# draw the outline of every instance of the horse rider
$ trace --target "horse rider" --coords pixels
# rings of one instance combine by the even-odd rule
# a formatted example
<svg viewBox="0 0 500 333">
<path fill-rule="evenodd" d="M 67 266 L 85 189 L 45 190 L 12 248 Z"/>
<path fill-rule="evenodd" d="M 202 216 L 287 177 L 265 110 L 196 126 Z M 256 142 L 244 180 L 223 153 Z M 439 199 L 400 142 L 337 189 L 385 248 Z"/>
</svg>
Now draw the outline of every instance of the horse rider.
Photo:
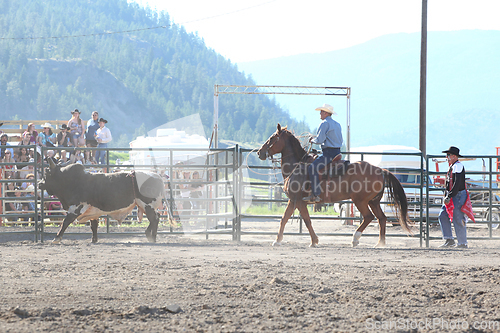
<svg viewBox="0 0 500 333">
<path fill-rule="evenodd" d="M 340 150 L 343 142 L 341 126 L 337 121 L 333 120 L 331 116 L 335 114 L 332 106 L 328 104 L 324 104 L 324 105 L 315 109 L 316 111 L 320 111 L 320 117 L 322 121 L 317 131 L 317 135 L 310 138 L 309 142 L 321 145 L 322 155 L 318 156 L 307 168 L 310 181 L 311 181 L 311 194 L 303 199 L 305 202 L 315 203 L 320 201 L 320 197 L 321 191 L 319 177 L 319 171 L 327 166 L 336 156 L 340 154 Z"/>
</svg>

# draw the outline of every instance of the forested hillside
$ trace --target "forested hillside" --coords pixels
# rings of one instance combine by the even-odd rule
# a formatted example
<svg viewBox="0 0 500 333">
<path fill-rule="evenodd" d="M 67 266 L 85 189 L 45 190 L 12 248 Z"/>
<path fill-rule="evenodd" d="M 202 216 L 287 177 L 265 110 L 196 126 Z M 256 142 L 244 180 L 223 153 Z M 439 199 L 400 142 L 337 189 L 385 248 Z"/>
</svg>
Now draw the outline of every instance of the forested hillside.
<svg viewBox="0 0 500 333">
<path fill-rule="evenodd" d="M 89 119 L 92 111 L 97 110 L 109 121 L 108 126 L 116 137 L 114 146 L 127 146 L 130 140 L 161 124 L 195 113 L 200 114 L 207 136 L 211 133 L 213 124 L 214 84 L 254 85 L 254 81 L 238 71 L 237 66 L 207 47 L 202 39 L 196 35 L 186 33 L 183 27 L 172 23 L 168 13 L 154 11 L 123 0 L 33 0 L 0 0 L 0 119 L 69 119 L 71 110 L 78 107 L 84 120 Z M 294 120 L 275 101 L 263 96 L 226 95 L 219 99 L 219 138 L 242 142 L 261 142 L 273 132 L 278 121 L 300 132 L 308 130 L 306 123 Z M 160 26 L 164 28 L 130 31 Z"/>
</svg>

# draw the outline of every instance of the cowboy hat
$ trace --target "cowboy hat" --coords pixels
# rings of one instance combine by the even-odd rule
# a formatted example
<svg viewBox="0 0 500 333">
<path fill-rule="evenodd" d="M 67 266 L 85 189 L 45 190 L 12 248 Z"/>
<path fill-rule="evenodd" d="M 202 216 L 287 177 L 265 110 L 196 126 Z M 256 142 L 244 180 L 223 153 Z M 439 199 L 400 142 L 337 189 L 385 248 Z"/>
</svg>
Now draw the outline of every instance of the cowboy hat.
<svg viewBox="0 0 500 333">
<path fill-rule="evenodd" d="M 77 109 L 73 109 L 75 110 L 71 111 L 71 114 L 78 113 L 80 114 L 81 112 Z"/>
<path fill-rule="evenodd" d="M 443 153 L 455 155 L 459 157 L 463 157 L 460 155 L 460 151 L 459 148 L 453 146 L 449 146 L 451 147 L 447 150 L 442 151 Z"/>
<path fill-rule="evenodd" d="M 103 118 L 100 118 L 98 122 L 102 122 L 107 123 L 108 121 Z"/>
<path fill-rule="evenodd" d="M 52 125 L 49 123 L 44 123 L 46 124 L 42 124 L 41 127 L 44 128 L 51 128 L 52 130 Z"/>
<path fill-rule="evenodd" d="M 324 104 L 324 105 L 315 109 L 317 111 L 324 111 L 331 114 L 331 115 L 338 114 L 333 110 L 333 106 L 332 106 L 328 104 Z"/>
</svg>

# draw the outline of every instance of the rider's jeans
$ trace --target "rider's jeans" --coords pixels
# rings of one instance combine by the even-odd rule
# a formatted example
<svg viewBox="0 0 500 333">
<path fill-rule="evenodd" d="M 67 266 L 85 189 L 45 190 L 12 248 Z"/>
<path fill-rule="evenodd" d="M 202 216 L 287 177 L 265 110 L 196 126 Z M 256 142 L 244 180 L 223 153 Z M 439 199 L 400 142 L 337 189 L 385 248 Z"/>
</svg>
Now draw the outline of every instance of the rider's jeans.
<svg viewBox="0 0 500 333">
<path fill-rule="evenodd" d="M 327 148 L 323 150 L 323 154 L 317 158 L 308 166 L 308 170 L 309 178 L 311 182 L 312 192 L 315 196 L 319 196 L 321 194 L 321 190 L 319 178 L 319 170 L 323 169 L 327 165 L 334 159 L 334 157 L 340 154 L 340 148 Z"/>
</svg>

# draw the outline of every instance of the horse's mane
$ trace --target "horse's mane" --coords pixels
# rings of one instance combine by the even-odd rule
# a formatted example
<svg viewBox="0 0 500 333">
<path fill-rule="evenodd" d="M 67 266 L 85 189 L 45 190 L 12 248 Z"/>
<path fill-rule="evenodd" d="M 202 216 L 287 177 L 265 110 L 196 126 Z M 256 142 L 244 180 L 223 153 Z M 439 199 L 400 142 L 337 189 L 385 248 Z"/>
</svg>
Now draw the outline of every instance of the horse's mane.
<svg viewBox="0 0 500 333">
<path fill-rule="evenodd" d="M 285 128 L 286 129 L 282 129 L 289 135 L 290 141 L 291 146 L 295 156 L 298 160 L 302 160 L 307 153 L 305 149 L 302 146 L 300 142 L 295 136 L 292 132 Z"/>
</svg>

